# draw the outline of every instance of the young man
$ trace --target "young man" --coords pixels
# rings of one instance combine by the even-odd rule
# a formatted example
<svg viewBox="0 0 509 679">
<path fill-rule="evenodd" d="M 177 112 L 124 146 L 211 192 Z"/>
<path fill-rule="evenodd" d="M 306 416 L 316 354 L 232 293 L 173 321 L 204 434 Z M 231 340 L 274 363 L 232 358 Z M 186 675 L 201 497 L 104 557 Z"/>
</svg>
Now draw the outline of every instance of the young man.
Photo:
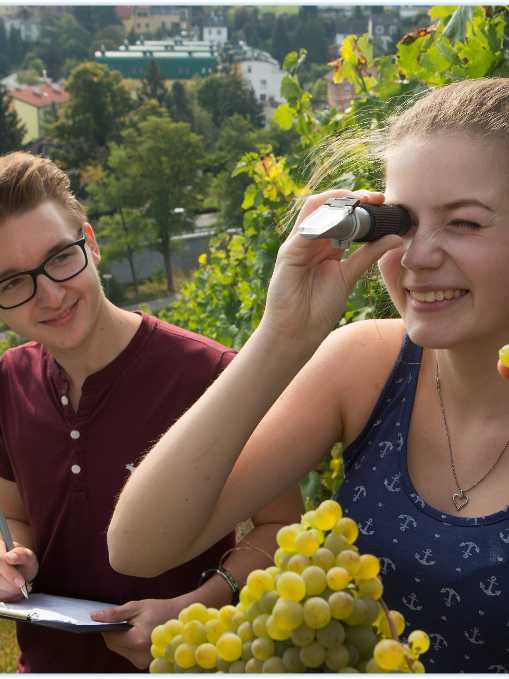
<svg viewBox="0 0 509 679">
<path fill-rule="evenodd" d="M 235 544 L 231 535 L 183 566 L 147 579 L 115 573 L 108 564 L 106 532 L 116 497 L 142 454 L 205 390 L 235 355 L 215 342 L 146 316 L 119 309 L 105 298 L 97 271 L 100 255 L 94 233 L 79 203 L 70 192 L 67 176 L 51 162 L 22 152 L 0 157 L 0 320 L 30 342 L 6 352 L 0 360 L 0 506 L 7 517 L 16 547 L 9 553 L 0 539 L 0 600 L 18 600 L 23 578 L 37 591 L 115 603 L 117 607 L 94 615 L 100 621 L 128 620 L 133 627 L 129 631 L 77 635 L 19 623 L 20 670 L 34 672 L 132 672 L 148 667 L 151 629 L 196 600 L 215 607 L 232 602 L 232 580 L 223 570 L 209 572 L 201 584 L 200 574 L 223 565 L 241 584 L 251 569 L 268 565 L 266 554 L 275 551 L 274 535 L 282 524 L 295 521 L 302 507 L 297 490 L 290 492 L 253 518 L 255 527 L 246 540 L 249 548 L 226 553 Z M 150 503 L 151 491 L 147 487 L 145 501 Z M 160 540 L 171 540 L 171 534 L 161 534 Z M 193 498 L 189 497 L 189 513 L 193 512 Z"/>
</svg>

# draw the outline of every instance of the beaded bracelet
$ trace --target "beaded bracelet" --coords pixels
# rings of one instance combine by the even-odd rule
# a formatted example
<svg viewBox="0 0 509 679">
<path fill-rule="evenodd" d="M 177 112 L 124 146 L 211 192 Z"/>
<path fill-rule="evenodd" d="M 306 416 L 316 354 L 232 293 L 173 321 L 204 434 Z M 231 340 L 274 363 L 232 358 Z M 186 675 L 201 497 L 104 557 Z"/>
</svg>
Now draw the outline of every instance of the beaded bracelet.
<svg viewBox="0 0 509 679">
<path fill-rule="evenodd" d="M 199 587 L 207 580 L 214 575 L 220 575 L 226 582 L 229 586 L 232 592 L 232 604 L 235 605 L 239 602 L 239 597 L 241 586 L 230 571 L 221 566 L 220 567 L 208 569 L 201 574 L 198 586 Z"/>
</svg>

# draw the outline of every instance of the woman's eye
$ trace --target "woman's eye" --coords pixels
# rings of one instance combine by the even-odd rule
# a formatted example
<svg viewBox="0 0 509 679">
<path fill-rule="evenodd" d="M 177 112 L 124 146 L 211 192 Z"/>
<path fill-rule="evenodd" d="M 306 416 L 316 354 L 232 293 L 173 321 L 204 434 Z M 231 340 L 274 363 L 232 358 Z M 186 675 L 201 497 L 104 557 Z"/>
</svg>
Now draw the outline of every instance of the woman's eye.
<svg viewBox="0 0 509 679">
<path fill-rule="evenodd" d="M 480 228 L 480 224 L 471 221 L 459 219 L 451 220 L 450 224 L 457 227 L 467 229 L 478 229 Z"/>
</svg>

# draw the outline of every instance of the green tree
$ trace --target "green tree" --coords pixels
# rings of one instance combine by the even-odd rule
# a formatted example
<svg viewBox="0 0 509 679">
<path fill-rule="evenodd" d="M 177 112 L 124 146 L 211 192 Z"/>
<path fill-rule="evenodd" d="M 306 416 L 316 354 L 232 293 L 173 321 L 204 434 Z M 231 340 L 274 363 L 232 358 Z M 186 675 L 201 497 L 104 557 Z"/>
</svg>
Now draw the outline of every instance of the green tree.
<svg viewBox="0 0 509 679">
<path fill-rule="evenodd" d="M 80 25 L 71 13 L 66 12 L 60 15 L 51 15 L 46 17 L 41 25 L 41 34 L 34 51 L 35 56 L 39 57 L 45 63 L 49 76 L 54 79 L 60 79 L 65 73 L 64 66 L 66 62 L 73 59 L 75 63 L 85 61 L 92 57 L 91 46 L 91 34 Z"/>
<path fill-rule="evenodd" d="M 194 118 L 191 99 L 184 84 L 179 81 L 174 81 L 172 85 L 171 92 L 169 92 L 166 100 L 166 104 L 172 118 L 177 122 L 186 122 L 193 126 Z"/>
<path fill-rule="evenodd" d="M 141 87 L 139 93 L 140 100 L 145 101 L 149 99 L 155 99 L 162 106 L 166 100 L 168 93 L 160 72 L 159 68 L 155 59 L 152 58 L 146 68 L 144 76 L 141 82 Z"/>
<path fill-rule="evenodd" d="M 19 119 L 15 111 L 10 109 L 10 98 L 4 85 L 0 83 L 0 154 L 3 154 L 20 149 L 25 132 L 25 127 Z"/>
<path fill-rule="evenodd" d="M 249 119 L 256 127 L 262 127 L 264 122 L 262 105 L 258 102 L 252 89 L 239 77 L 235 75 L 227 75 L 213 74 L 204 80 L 200 86 L 197 94 L 200 105 L 212 115 L 213 122 L 218 128 L 222 127 L 225 119 L 237 113 Z"/>
<path fill-rule="evenodd" d="M 200 187 L 198 164 L 201 156 L 202 140 L 192 132 L 188 123 L 174 123 L 164 109 L 160 107 L 149 112 L 145 108 L 140 119 L 135 116 L 131 117 L 130 126 L 121 134 L 125 163 L 121 169 L 124 174 L 127 190 L 131 194 L 130 204 L 137 207 L 145 217 L 144 227 L 147 234 L 146 242 L 152 242 L 162 255 L 166 273 L 168 291 L 174 292 L 173 272 L 171 260 L 172 246 L 172 237 L 190 228 L 192 223 L 189 217 L 197 205 L 197 193 Z"/>
<path fill-rule="evenodd" d="M 10 61 L 7 51 L 4 49 L 0 55 L 0 78 L 9 73 Z M 7 33 L 3 19 L 0 18 L 0 45 L 6 46 L 8 43 L 8 38 Z"/>
<path fill-rule="evenodd" d="M 122 128 L 126 117 L 133 107 L 133 102 L 122 82 L 120 74 L 96 63 L 82 63 L 73 70 L 67 82 L 66 88 L 71 96 L 60 117 L 51 130 L 51 135 L 56 143 L 55 157 L 63 162 L 67 168 L 82 168 L 94 162 L 104 160 L 107 152 L 107 145 L 120 139 Z"/>
<path fill-rule="evenodd" d="M 299 16 L 300 20 L 299 26 L 295 38 L 295 42 L 302 48 L 307 50 L 309 61 L 313 63 L 325 63 L 329 60 L 328 47 L 329 42 L 325 25 L 318 12 L 317 7 L 307 5 L 300 8 Z"/>
<path fill-rule="evenodd" d="M 270 52 L 279 62 L 282 66 L 286 55 L 291 49 L 290 37 L 288 32 L 287 17 L 285 13 L 277 15 L 274 25 L 272 36 Z"/>
<path fill-rule="evenodd" d="M 70 8 L 74 17 L 81 27 L 89 33 L 94 34 L 108 26 L 117 26 L 121 23 L 113 5 L 99 5 L 87 6 L 79 5 Z"/>
</svg>

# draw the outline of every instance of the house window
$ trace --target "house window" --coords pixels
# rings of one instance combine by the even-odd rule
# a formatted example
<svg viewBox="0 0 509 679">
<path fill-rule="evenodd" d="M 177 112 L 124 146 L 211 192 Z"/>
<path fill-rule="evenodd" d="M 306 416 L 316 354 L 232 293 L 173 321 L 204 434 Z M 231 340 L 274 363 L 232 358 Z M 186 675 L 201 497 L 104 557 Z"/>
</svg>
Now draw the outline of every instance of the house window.
<svg viewBox="0 0 509 679">
<path fill-rule="evenodd" d="M 260 93 L 260 100 L 261 102 L 265 102 L 267 97 L 266 98 L 266 94 L 262 93 L 261 95 Z"/>
<path fill-rule="evenodd" d="M 252 68 L 249 64 L 247 67 L 247 73 L 252 73 Z"/>
<path fill-rule="evenodd" d="M 267 87 L 267 81 L 263 79 L 261 80 L 260 81 L 260 86 L 262 89 L 266 89 Z"/>
</svg>

